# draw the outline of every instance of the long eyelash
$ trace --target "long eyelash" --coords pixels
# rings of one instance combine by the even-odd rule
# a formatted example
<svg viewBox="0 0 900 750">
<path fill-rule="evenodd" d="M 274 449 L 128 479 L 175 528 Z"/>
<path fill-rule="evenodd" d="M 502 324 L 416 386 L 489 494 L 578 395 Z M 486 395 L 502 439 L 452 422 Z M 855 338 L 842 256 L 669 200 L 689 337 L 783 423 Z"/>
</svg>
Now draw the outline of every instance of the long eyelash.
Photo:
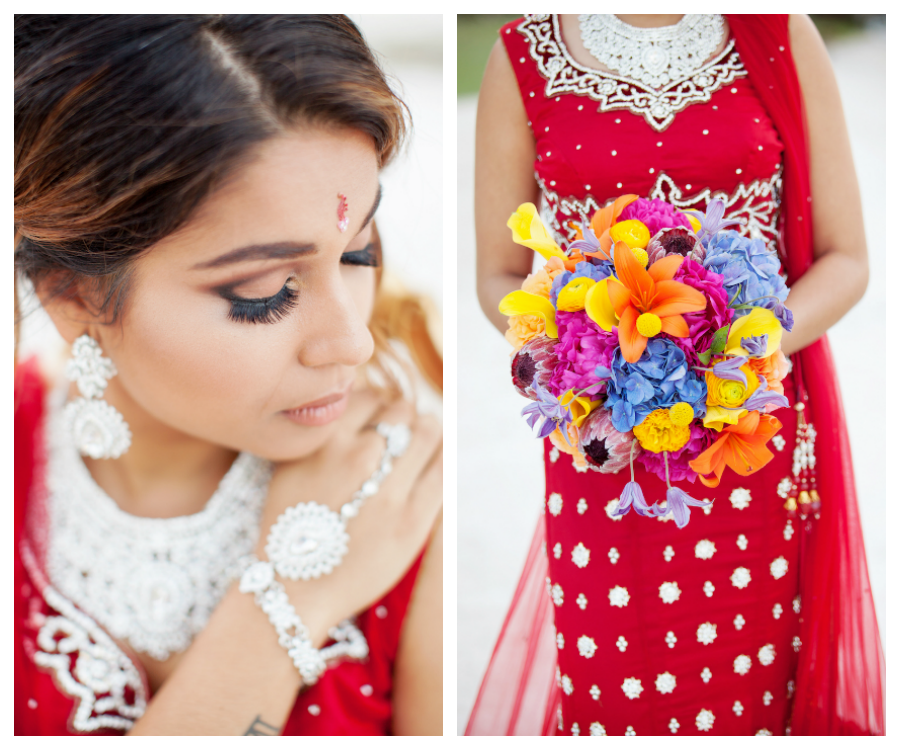
<svg viewBox="0 0 900 750">
<path fill-rule="evenodd" d="M 270 297 L 249 299 L 237 296 L 224 289 L 220 290 L 220 294 L 230 303 L 228 316 L 231 321 L 242 323 L 274 323 L 284 318 L 297 303 L 298 292 L 286 283 L 279 292 Z M 345 265 L 375 267 L 379 265 L 374 242 L 359 250 L 345 253 L 341 257 L 341 263 Z"/>
</svg>

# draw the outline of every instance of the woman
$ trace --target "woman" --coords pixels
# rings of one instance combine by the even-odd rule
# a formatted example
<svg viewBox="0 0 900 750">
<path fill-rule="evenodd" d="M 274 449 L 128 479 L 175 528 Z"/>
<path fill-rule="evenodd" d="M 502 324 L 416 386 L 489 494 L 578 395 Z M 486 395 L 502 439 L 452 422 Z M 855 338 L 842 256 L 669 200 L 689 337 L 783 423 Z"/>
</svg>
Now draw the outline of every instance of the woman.
<svg viewBox="0 0 900 750">
<path fill-rule="evenodd" d="M 490 59 L 479 100 L 476 146 L 476 219 L 479 295 L 485 313 L 502 332 L 508 327 L 496 304 L 531 271 L 532 255 L 510 241 L 505 219 L 523 202 L 541 203 L 545 221 L 560 239 L 573 240 L 572 222 L 627 192 L 704 211 L 714 196 L 725 200 L 727 218 L 742 219 L 741 231 L 779 251 L 792 290 L 788 301 L 797 323 L 782 343 L 795 365 L 784 386 L 793 409 L 778 412 L 784 427 L 771 464 L 750 478 L 731 477 L 706 495 L 715 505 L 680 532 L 669 523 L 611 515 L 623 478 L 577 471 L 568 455 L 544 446 L 548 505 L 470 722 L 468 734 L 883 734 L 883 659 L 869 591 L 845 427 L 824 332 L 862 296 L 867 280 L 866 248 L 859 240 L 860 200 L 837 90 L 824 47 L 806 16 L 536 16 L 505 25 Z M 778 483 L 789 475 L 800 410 L 821 436 L 816 444 L 821 512 L 797 521 L 784 509 Z M 665 484 L 641 470 L 639 480 L 650 502 L 664 498 Z M 550 609 L 556 626 L 556 654 L 548 646 Z M 536 598 L 545 573 L 549 597 Z"/>
<path fill-rule="evenodd" d="M 380 290 L 381 248 L 373 218 L 380 198 L 379 170 L 393 158 L 406 131 L 405 114 L 356 27 L 344 16 L 18 16 L 16 20 L 16 270 L 29 281 L 58 331 L 74 348 L 60 385 L 46 384 L 34 359 L 16 369 L 16 734 L 441 734 L 441 569 L 441 428 L 403 396 L 403 366 L 394 359 L 386 339 L 400 331 L 423 371 L 439 377 L 439 363 L 414 297 L 389 296 Z"/>
</svg>

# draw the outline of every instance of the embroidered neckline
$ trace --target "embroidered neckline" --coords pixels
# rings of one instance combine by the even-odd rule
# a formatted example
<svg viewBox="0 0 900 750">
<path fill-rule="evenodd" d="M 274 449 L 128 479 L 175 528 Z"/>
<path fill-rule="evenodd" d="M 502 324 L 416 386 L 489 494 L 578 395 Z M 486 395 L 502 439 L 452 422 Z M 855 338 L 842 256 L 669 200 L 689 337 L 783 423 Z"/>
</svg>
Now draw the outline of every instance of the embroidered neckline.
<svg viewBox="0 0 900 750">
<path fill-rule="evenodd" d="M 671 82 L 659 90 L 654 90 L 633 79 L 580 65 L 570 54 L 560 34 L 558 14 L 530 14 L 516 28 L 529 42 L 529 54 L 536 64 L 540 73 L 547 81 L 544 92 L 547 99 L 566 93 L 589 97 L 599 103 L 598 111 L 604 112 L 625 109 L 644 118 L 655 131 L 662 132 L 671 124 L 676 114 L 691 104 L 709 101 L 713 93 L 737 78 L 747 76 L 733 40 L 730 39 L 724 50 L 689 77 Z"/>
</svg>

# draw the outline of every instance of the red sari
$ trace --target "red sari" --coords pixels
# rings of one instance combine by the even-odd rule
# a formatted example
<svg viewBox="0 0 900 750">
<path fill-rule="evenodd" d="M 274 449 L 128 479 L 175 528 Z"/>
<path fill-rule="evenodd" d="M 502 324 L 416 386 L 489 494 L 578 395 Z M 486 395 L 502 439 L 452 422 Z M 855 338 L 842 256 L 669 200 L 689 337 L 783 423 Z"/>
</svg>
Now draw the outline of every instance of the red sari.
<svg viewBox="0 0 900 750">
<path fill-rule="evenodd" d="M 570 458 L 546 446 L 547 499 L 545 514 L 466 731 L 470 734 L 883 734 L 883 659 L 869 586 L 845 424 L 826 337 L 795 356 L 795 373 L 783 383 L 791 404 L 808 391 L 807 414 L 816 427 L 819 487 L 824 503 L 819 520 L 789 520 L 778 484 L 790 474 L 796 419 L 793 408 L 776 411 L 786 443 L 767 467 L 748 478 L 729 473 L 714 491 L 681 483 L 690 494 L 715 501 L 709 515 L 696 509 L 687 528 L 631 515 L 613 520 L 606 510 L 628 478 L 575 471 Z M 562 238 L 571 238 L 571 222 L 620 194 L 633 193 L 703 210 L 713 196 L 725 199 L 728 216 L 746 219 L 742 232 L 763 239 L 780 254 L 791 284 L 812 262 L 809 168 L 800 89 L 790 52 L 787 16 L 729 16 L 730 45 L 690 82 L 655 98 L 617 77 L 583 68 L 570 57 L 553 16 L 531 16 L 500 29 L 536 142 L 535 173 L 543 194 L 542 217 Z M 637 468 L 638 480 L 650 502 L 664 498 L 665 483 Z"/>
<path fill-rule="evenodd" d="M 139 659 L 115 644 L 100 625 L 53 589 L 34 560 L 26 529 L 27 507 L 34 487 L 42 481 L 43 442 L 42 427 L 45 391 L 35 359 L 18 366 L 15 376 L 15 647 L 14 731 L 16 735 L 123 734 L 142 713 L 152 695 Z M 356 619 L 367 640 L 370 654 L 364 661 L 346 661 L 328 669 L 316 684 L 299 694 L 281 734 L 288 735 L 383 735 L 391 733 L 393 668 L 403 622 L 421 561 L 421 555 L 395 587 Z"/>
</svg>

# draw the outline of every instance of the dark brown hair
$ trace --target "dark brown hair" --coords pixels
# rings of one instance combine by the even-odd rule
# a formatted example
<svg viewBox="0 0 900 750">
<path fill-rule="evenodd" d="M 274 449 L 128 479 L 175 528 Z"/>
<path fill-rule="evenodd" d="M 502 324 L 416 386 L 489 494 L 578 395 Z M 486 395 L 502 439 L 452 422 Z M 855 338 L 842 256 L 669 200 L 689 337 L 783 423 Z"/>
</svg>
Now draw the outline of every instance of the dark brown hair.
<svg viewBox="0 0 900 750">
<path fill-rule="evenodd" d="M 133 259 L 184 224 L 203 199 L 245 163 L 254 145 L 298 123 L 346 126 L 371 135 L 382 167 L 394 157 L 408 129 L 408 109 L 392 91 L 358 28 L 344 15 L 17 15 L 15 27 L 15 268 L 33 283 L 43 282 L 52 294 L 78 293 L 111 323 L 118 319 L 127 296 Z M 426 316 L 418 297 L 379 290 L 371 326 L 379 357 L 386 353 L 390 337 L 402 338 L 428 379 L 441 388 L 442 361 L 426 331 Z"/>
</svg>

